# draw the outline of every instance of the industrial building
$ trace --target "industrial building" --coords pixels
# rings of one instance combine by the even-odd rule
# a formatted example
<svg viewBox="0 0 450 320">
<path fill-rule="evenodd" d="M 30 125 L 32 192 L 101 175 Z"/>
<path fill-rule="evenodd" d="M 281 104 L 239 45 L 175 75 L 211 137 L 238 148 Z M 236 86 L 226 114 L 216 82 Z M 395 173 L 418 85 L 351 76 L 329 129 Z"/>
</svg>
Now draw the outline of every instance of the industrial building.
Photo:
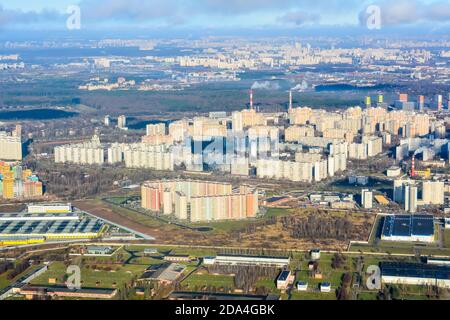
<svg viewBox="0 0 450 320">
<path fill-rule="evenodd" d="M 164 181 L 147 182 L 143 184 L 141 192 L 142 199 L 141 204 L 143 208 L 157 212 L 162 212 L 167 215 L 173 214 L 179 219 L 193 222 L 238 219 L 243 219 L 255 217 L 259 210 L 258 198 L 258 194 L 256 190 L 247 186 L 241 186 L 233 190 L 232 184 L 189 180 L 168 180 Z"/>
<path fill-rule="evenodd" d="M 77 214 L 73 213 L 59 215 L 55 214 L 40 214 L 40 215 L 25 213 L 0 214 L 0 237 L 14 239 L 18 237 L 26 238 L 30 239 L 38 237 L 42 237 L 48 240 L 79 239 L 89 239 L 99 237 L 106 227 L 101 220 L 78 216 Z"/>
<path fill-rule="evenodd" d="M 384 218 L 382 230 L 381 240 L 392 241 L 419 242 L 431 243 L 435 241 L 434 234 L 435 233 L 434 220 L 433 216 L 429 215 L 394 215 L 390 216 L 385 216 Z"/>
<path fill-rule="evenodd" d="M 142 274 L 138 280 L 143 282 L 150 281 L 156 281 L 162 284 L 167 285 L 171 284 L 181 277 L 183 273 L 186 269 L 186 265 L 179 264 L 173 263 L 166 263 L 164 264 L 150 267 Z"/>
<path fill-rule="evenodd" d="M 450 288 L 450 266 L 443 266 L 426 264 L 408 263 L 381 262 L 380 264 L 381 274 L 381 279 L 383 283 L 390 284 L 417 285 L 415 286 L 436 286 L 442 288 Z"/>
<path fill-rule="evenodd" d="M 71 204 L 53 203 L 41 203 L 37 204 L 31 204 L 27 206 L 27 212 L 30 213 L 69 213 L 73 212 L 73 208 Z"/>
<path fill-rule="evenodd" d="M 27 245 L 44 243 L 46 238 L 42 237 L 27 237 L 29 236 L 23 237 L 19 236 L 15 237 L 8 237 L 0 236 L 0 246 L 10 246 Z"/>
<path fill-rule="evenodd" d="M 117 293 L 117 289 L 90 288 L 74 289 L 70 289 L 66 287 L 60 286 L 45 286 L 27 285 L 19 289 L 19 293 L 24 296 L 28 299 L 32 299 L 37 296 L 45 296 L 47 295 L 53 297 L 75 298 L 96 299 L 112 299 Z"/>
<path fill-rule="evenodd" d="M 212 265 L 216 264 L 221 265 L 231 265 L 254 266 L 260 266 L 271 267 L 284 268 L 289 266 L 290 262 L 290 257 L 280 257 L 258 256 L 234 255 L 218 255 L 215 257 L 205 257 L 203 261 L 205 265 Z"/>
</svg>

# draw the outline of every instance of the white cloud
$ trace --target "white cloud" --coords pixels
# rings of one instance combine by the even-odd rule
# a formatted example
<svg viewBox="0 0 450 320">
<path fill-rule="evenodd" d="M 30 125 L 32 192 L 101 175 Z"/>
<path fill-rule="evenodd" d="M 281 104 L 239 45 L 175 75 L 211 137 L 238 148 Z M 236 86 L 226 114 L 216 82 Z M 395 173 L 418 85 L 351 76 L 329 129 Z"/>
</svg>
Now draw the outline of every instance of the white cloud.
<svg viewBox="0 0 450 320">
<path fill-rule="evenodd" d="M 407 0 L 389 1 L 385 0 L 385 1 L 374 3 L 374 4 L 379 6 L 381 10 L 381 20 L 382 26 L 397 26 L 431 22 L 450 22 L 450 2 L 439 2 L 427 3 L 417 0 Z M 360 14 L 360 22 L 363 26 L 366 24 L 367 16 L 365 8 Z"/>
</svg>

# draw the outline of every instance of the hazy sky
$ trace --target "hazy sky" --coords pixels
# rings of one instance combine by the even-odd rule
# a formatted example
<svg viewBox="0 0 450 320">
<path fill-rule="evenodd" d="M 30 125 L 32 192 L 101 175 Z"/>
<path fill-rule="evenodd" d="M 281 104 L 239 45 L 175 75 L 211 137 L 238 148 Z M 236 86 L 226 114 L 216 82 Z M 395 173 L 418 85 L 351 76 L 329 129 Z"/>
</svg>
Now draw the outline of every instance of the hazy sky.
<svg viewBox="0 0 450 320">
<path fill-rule="evenodd" d="M 368 5 L 375 4 L 381 8 L 383 26 L 408 26 L 431 25 L 435 28 L 448 28 L 450 24 L 450 0 L 286 0 L 0 0 L 0 28 L 34 29 L 65 29 L 66 11 L 69 5 L 80 5 L 82 28 L 86 30 L 93 29 L 117 29 L 150 28 L 154 27 L 163 28 L 297 28 L 304 26 L 357 26 L 364 25 L 363 15 Z"/>
</svg>

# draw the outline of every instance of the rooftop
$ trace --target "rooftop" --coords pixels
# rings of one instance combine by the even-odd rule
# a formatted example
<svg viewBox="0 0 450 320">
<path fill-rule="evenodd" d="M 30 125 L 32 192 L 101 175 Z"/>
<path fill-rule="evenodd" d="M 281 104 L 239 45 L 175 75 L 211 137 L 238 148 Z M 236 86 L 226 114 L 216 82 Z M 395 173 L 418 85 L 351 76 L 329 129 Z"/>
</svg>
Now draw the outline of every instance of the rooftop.
<svg viewBox="0 0 450 320">
<path fill-rule="evenodd" d="M 282 271 L 279 276 L 277 280 L 280 281 L 286 281 L 288 278 L 290 274 L 290 271 L 284 270 L 286 271 Z"/>
<path fill-rule="evenodd" d="M 402 236 L 406 237 L 411 236 L 429 236 L 434 235 L 434 220 L 433 216 L 429 215 L 396 215 L 392 216 L 386 216 L 384 219 L 382 234 L 386 237 L 398 236 Z"/>
<path fill-rule="evenodd" d="M 382 275 L 383 276 L 411 277 L 418 278 L 426 278 L 437 279 L 450 280 L 450 267 L 446 266 L 431 265 L 427 264 L 411 263 L 402 263 L 388 262 L 379 263 Z"/>
</svg>

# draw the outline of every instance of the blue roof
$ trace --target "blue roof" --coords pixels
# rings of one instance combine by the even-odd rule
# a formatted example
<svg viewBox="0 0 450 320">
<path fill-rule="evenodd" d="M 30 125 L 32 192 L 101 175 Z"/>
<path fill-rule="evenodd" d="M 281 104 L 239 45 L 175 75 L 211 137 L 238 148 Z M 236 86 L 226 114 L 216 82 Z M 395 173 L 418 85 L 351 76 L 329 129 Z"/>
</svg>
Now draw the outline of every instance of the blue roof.
<svg viewBox="0 0 450 320">
<path fill-rule="evenodd" d="M 383 236 L 387 237 L 396 236 L 430 236 L 434 235 L 434 220 L 433 216 L 429 215 L 396 215 L 392 216 L 385 216 L 382 231 Z"/>
<path fill-rule="evenodd" d="M 424 264 L 412 263 L 402 263 L 384 262 L 380 264 L 381 272 L 383 276 L 411 277 L 418 278 L 427 278 L 443 280 L 450 280 L 450 267 L 446 266 L 441 266 Z"/>
<path fill-rule="evenodd" d="M 279 277 L 278 276 L 278 281 L 286 281 L 290 274 L 290 271 L 282 271 Z"/>
</svg>

